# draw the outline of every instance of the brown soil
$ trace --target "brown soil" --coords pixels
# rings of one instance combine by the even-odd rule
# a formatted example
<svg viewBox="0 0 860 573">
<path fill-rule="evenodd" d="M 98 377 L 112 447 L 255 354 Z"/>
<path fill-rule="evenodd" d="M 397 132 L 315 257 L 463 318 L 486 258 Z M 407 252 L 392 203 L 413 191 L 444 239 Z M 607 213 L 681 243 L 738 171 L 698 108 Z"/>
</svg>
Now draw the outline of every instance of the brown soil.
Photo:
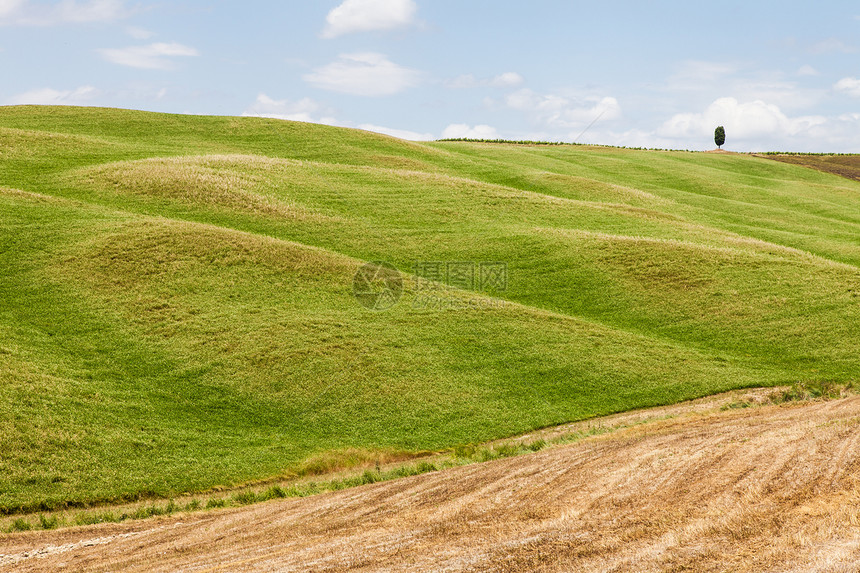
<svg viewBox="0 0 860 573">
<path fill-rule="evenodd" d="M 821 171 L 838 175 L 855 180 L 860 180 L 860 155 L 777 155 L 769 154 L 757 156 L 774 160 L 809 167 Z"/>
<path fill-rule="evenodd" d="M 694 412 L 672 419 L 651 421 L 573 444 L 549 448 L 538 453 L 396 480 L 309 498 L 274 501 L 244 508 L 198 513 L 144 521 L 55 531 L 19 533 L 0 537 L 0 570 L 31 571 L 172 571 L 179 570 L 212 571 L 268 570 L 291 571 L 390 571 L 411 570 L 488 571 L 858 571 L 860 551 L 860 396 L 824 402 L 758 407 L 706 414 Z"/>
</svg>

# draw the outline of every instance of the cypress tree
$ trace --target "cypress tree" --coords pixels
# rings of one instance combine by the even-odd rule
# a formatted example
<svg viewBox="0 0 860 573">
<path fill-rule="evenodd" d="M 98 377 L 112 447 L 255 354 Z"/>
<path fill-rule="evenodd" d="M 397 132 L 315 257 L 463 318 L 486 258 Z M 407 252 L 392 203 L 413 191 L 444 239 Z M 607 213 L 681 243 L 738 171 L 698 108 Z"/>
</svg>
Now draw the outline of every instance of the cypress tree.
<svg viewBox="0 0 860 573">
<path fill-rule="evenodd" d="M 725 142 L 725 131 L 723 126 L 719 126 L 715 129 L 714 140 L 719 149 Z"/>
</svg>

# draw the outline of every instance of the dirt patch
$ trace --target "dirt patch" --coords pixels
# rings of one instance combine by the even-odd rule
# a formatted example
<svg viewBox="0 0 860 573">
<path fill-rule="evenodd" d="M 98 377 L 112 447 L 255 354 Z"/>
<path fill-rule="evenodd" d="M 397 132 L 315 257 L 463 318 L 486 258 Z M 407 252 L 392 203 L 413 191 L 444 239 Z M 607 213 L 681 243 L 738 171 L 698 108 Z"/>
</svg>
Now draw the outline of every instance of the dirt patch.
<svg viewBox="0 0 860 573">
<path fill-rule="evenodd" d="M 815 155 L 793 154 L 757 154 L 756 156 L 787 163 L 804 166 L 824 172 L 834 174 L 850 179 L 860 181 L 860 155 Z"/>
</svg>

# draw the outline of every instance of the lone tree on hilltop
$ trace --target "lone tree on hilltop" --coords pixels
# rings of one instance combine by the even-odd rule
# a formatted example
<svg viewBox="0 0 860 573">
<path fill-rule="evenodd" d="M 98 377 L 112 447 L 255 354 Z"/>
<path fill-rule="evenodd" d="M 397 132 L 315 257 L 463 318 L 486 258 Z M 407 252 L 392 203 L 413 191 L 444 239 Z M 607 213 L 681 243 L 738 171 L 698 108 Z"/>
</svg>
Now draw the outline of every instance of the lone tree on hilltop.
<svg viewBox="0 0 860 573">
<path fill-rule="evenodd" d="M 725 142 L 725 131 L 723 126 L 719 126 L 715 129 L 714 140 L 719 149 Z"/>
</svg>

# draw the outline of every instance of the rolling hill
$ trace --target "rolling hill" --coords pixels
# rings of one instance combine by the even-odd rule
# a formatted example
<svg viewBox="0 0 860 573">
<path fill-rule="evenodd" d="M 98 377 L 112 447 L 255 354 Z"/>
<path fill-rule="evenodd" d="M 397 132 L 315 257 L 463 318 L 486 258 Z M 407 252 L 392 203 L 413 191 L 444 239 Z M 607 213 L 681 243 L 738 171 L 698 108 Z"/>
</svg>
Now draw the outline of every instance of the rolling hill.
<svg viewBox="0 0 860 573">
<path fill-rule="evenodd" d="M 0 108 L 0 510 L 13 513 L 180 494 L 293 475 L 310 462 L 348 450 L 383 456 L 442 450 L 626 410 L 668 404 L 736 388 L 810 382 L 853 382 L 860 369 L 860 183 L 810 169 L 751 156 L 627 150 L 614 148 L 438 142 L 418 144 L 355 130 L 258 118 L 183 116 L 98 108 L 20 106 Z M 366 261 L 385 261 L 402 272 L 403 296 L 387 311 L 366 309 L 353 296 L 354 276 Z M 481 282 L 481 270 L 503 269 L 505 281 Z"/>
</svg>

